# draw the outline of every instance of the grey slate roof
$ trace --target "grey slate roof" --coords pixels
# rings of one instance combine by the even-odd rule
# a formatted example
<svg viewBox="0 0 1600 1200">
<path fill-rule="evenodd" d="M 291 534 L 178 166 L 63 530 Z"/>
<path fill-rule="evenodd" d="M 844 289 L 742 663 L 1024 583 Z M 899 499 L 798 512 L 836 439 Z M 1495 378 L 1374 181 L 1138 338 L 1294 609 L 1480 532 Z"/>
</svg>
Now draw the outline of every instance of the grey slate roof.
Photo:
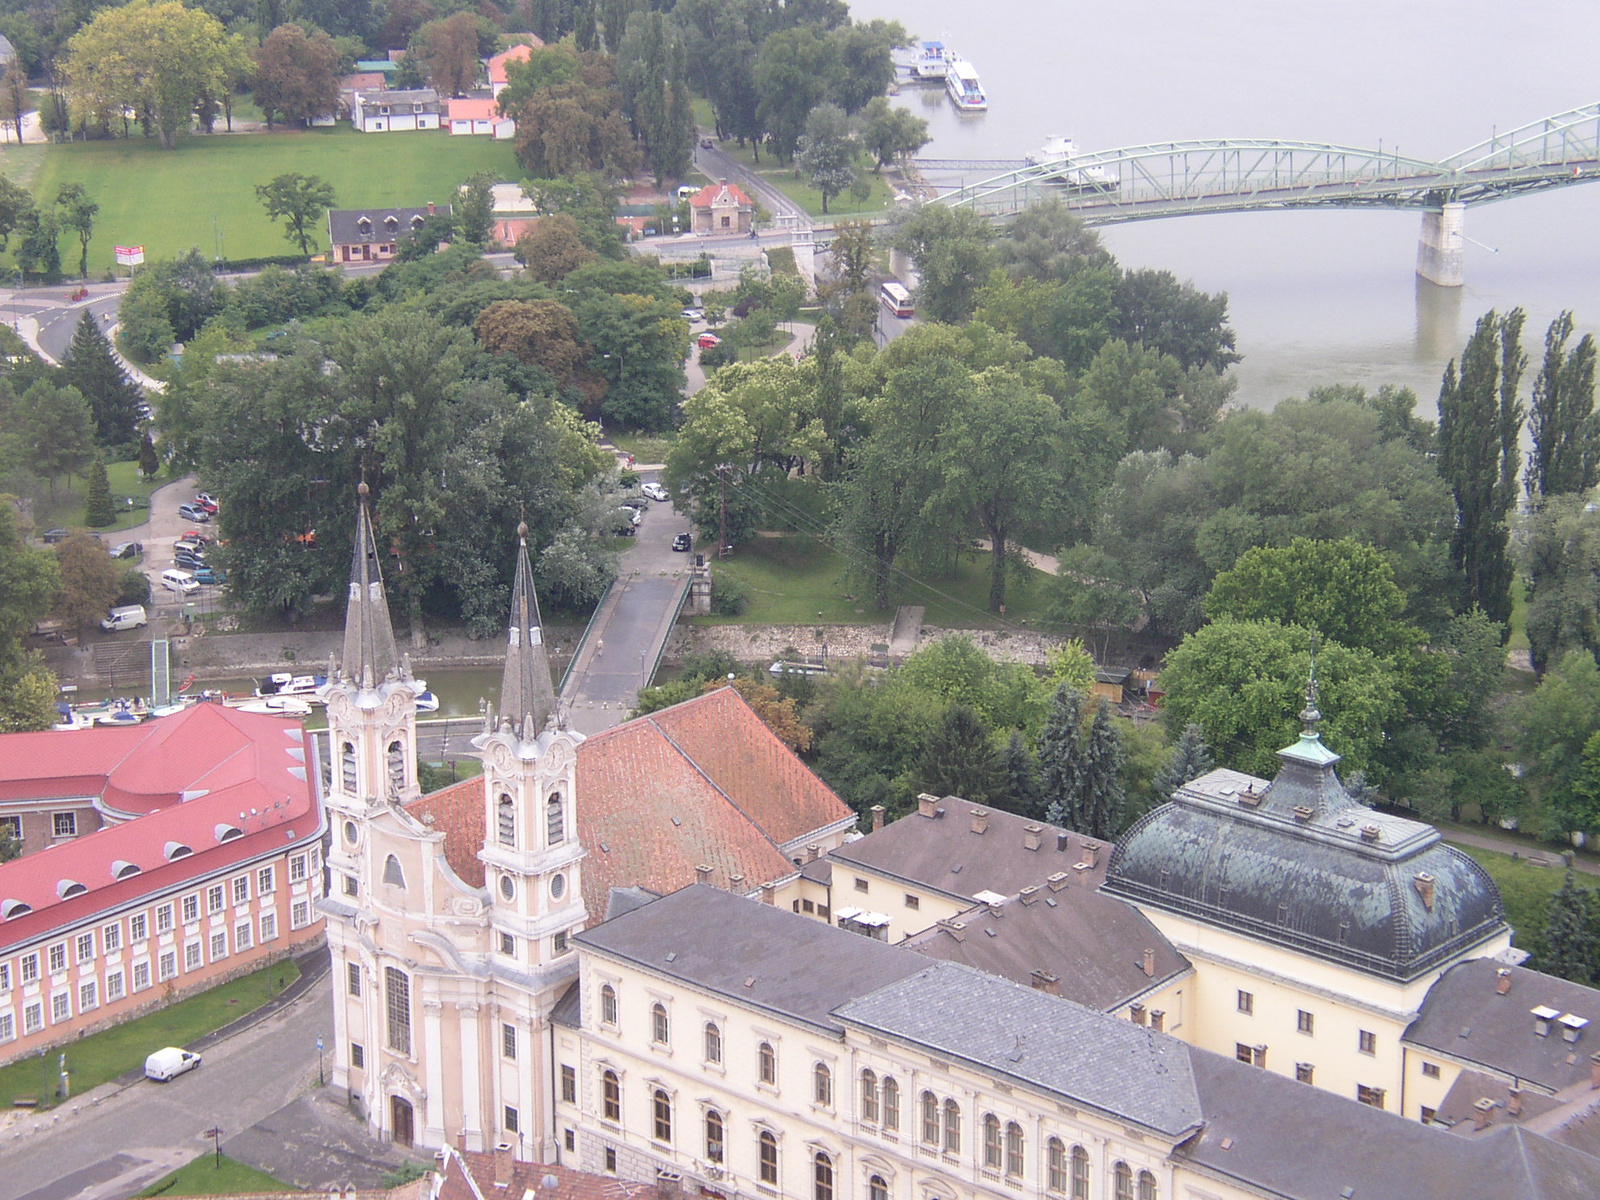
<svg viewBox="0 0 1600 1200">
<path fill-rule="evenodd" d="M 939 962 L 910 977 L 879 988 L 837 1008 L 837 1016 L 848 1024 L 914 1043 L 926 1050 L 976 1065 L 980 1070 L 1044 1089 L 1073 1104 L 1087 1106 L 1174 1138 L 1199 1126 L 1203 1116 L 1192 1075 L 1187 1045 L 1171 1037 L 957 963 Z"/>
<path fill-rule="evenodd" d="M 330 210 L 328 214 L 330 241 L 333 245 L 386 244 L 413 231 L 413 219 L 424 220 L 430 215 L 428 206 L 340 210 Z M 435 205 L 434 211 L 445 216 L 452 213 L 452 205 Z M 385 218 L 395 217 L 396 226 L 393 232 L 388 229 Z M 364 217 L 369 227 L 364 232 L 361 224 Z"/>
<path fill-rule="evenodd" d="M 551 1010 L 550 1019 L 554 1024 L 576 1029 L 581 1028 L 581 989 L 580 982 L 574 981 L 561 996 Z"/>
<path fill-rule="evenodd" d="M 577 943 L 703 990 L 775 1012 L 828 1031 L 841 1030 L 832 1010 L 850 999 L 925 969 L 928 961 L 904 950 L 706 885 L 695 884 L 576 935 Z"/>
<path fill-rule="evenodd" d="M 1503 1076 L 1524 1080 L 1553 1092 L 1590 1078 L 1590 1054 L 1600 1049 L 1600 991 L 1522 967 L 1509 967 L 1494 959 L 1475 959 L 1454 966 L 1430 987 L 1416 1018 L 1403 1036 L 1404 1043 L 1484 1067 Z M 1553 1021 L 1546 1036 L 1538 1036 L 1530 1010 L 1541 1006 L 1587 1019 L 1591 1023 L 1582 1030 L 1575 1045 L 1563 1040 L 1563 1027 Z M 1510 991 L 1502 996 L 1495 989 L 1499 970 L 1509 971 Z"/>
<path fill-rule="evenodd" d="M 968 901 L 982 890 L 1004 896 L 1014 895 L 1028 885 L 1043 885 L 1052 874 L 1090 875 L 1097 886 L 1104 874 L 1109 844 L 950 796 L 939 802 L 936 818 L 914 813 L 835 850 L 828 856 L 837 864 L 858 865 Z M 1075 865 L 1086 859 L 1085 845 L 1098 847 L 1097 867 L 1093 871 L 1074 872 Z M 1041 846 L 1034 851 L 1025 847 L 1025 831 L 1030 827 L 1040 828 Z M 984 833 L 973 833 L 973 809 L 984 812 Z"/>
</svg>

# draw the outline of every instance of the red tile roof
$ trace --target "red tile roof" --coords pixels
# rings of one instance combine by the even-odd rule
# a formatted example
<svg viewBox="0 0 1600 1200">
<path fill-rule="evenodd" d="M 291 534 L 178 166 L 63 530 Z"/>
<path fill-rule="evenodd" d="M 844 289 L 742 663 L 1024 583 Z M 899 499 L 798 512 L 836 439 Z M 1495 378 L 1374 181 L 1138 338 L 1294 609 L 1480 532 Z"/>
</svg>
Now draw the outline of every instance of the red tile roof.
<svg viewBox="0 0 1600 1200">
<path fill-rule="evenodd" d="M 499 104 L 494 99 L 476 98 L 458 98 L 447 100 L 446 105 L 447 117 L 451 120 L 500 120 Z"/>
<path fill-rule="evenodd" d="M 34 939 L 95 912 L 201 877 L 319 834 L 321 817 L 308 741 L 298 723 L 204 703 L 133 727 L 0 736 L 0 796 L 13 799 L 95 796 L 100 805 L 133 817 L 0 866 L 0 951 Z M 29 910 L 5 919 L 20 904 Z"/>
<path fill-rule="evenodd" d="M 723 181 L 704 187 L 692 197 L 690 202 L 693 207 L 708 208 L 719 202 L 725 204 L 731 202 L 739 206 L 754 208 L 753 201 L 736 185 Z"/>
<path fill-rule="evenodd" d="M 545 43 L 540 39 L 531 35 L 522 35 L 530 37 L 533 45 L 522 44 L 511 48 L 490 58 L 487 63 L 488 77 L 491 84 L 503 84 L 509 81 L 507 69 L 510 63 L 527 61 L 532 49 L 544 47 Z"/>
<path fill-rule="evenodd" d="M 792 754 L 733 689 L 727 687 L 589 737 L 577 751 L 577 818 L 579 835 L 587 852 L 582 871 L 584 899 L 592 920 L 602 920 L 611 887 L 638 886 L 666 894 L 696 881 L 695 867 L 711 866 L 713 883 L 725 888 L 734 874 L 744 875 L 746 890 L 793 875 L 795 868 L 780 845 L 850 818 L 852 811 Z M 485 837 L 483 783 L 475 778 L 446 788 L 407 806 L 414 816 L 432 815 L 434 827 L 445 832 L 445 859 L 465 882 L 482 887 L 485 871 L 476 857 Z"/>
<path fill-rule="evenodd" d="M 437 1170 L 442 1178 L 435 1200 L 483 1200 L 487 1197 L 520 1198 L 537 1195 L 538 1200 L 626 1200 L 646 1194 L 653 1196 L 655 1189 L 646 1185 L 626 1183 L 614 1177 L 584 1173 L 564 1166 L 507 1159 L 506 1185 L 497 1187 L 496 1156 L 494 1152 L 459 1151 L 448 1146 L 442 1153 L 444 1161 Z M 548 1189 L 544 1184 L 546 1177 L 554 1177 L 557 1185 Z"/>
</svg>

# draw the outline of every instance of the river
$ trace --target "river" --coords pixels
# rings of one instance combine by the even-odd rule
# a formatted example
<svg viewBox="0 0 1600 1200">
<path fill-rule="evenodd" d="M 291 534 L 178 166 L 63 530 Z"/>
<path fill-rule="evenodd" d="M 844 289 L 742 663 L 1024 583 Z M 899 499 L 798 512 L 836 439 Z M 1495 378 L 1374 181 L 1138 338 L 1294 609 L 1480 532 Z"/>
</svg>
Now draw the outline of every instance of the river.
<svg viewBox="0 0 1600 1200">
<path fill-rule="evenodd" d="M 934 142 L 922 153 L 947 158 L 1011 158 L 1037 152 L 1048 135 L 1070 135 L 1084 151 L 1188 138 L 1271 137 L 1387 149 L 1428 159 L 1442 158 L 1502 131 L 1600 99 L 1594 68 L 1600 9 L 1591 3 L 1533 0 L 1514 6 L 1482 0 L 1345 0 L 1341 2 L 1127 0 L 1102 6 L 1049 0 L 851 0 L 853 16 L 898 19 L 919 38 L 940 38 L 975 65 L 990 100 L 986 114 L 957 114 L 939 87 L 906 87 L 901 101 L 929 120 Z M 1546 324 L 1562 309 L 1572 309 L 1580 331 L 1600 331 L 1600 186 L 1582 186 L 1468 210 L 1466 287 L 1444 290 L 1416 280 L 1414 267 L 1420 216 L 1413 212 L 1290 212 L 1187 217 L 1114 226 L 1101 235 L 1125 267 L 1162 267 L 1208 291 L 1226 291 L 1243 361 L 1237 369 L 1240 402 L 1262 408 L 1324 382 L 1412 386 L 1431 415 L 1442 371 L 1484 310 L 1521 305 L 1529 314 L 1524 341 L 1536 363 Z"/>
</svg>

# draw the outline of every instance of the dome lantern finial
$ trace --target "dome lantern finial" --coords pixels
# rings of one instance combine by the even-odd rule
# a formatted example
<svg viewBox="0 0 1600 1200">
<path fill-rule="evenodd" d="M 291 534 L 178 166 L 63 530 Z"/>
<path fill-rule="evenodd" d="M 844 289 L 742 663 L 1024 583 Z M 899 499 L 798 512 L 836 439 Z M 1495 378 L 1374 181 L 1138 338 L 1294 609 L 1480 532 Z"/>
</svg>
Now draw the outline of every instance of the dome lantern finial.
<svg viewBox="0 0 1600 1200">
<path fill-rule="evenodd" d="M 1319 739 L 1319 734 L 1317 726 L 1321 719 L 1321 714 L 1317 707 L 1317 689 L 1315 671 L 1315 658 L 1318 638 L 1314 633 L 1311 640 L 1310 665 L 1306 690 L 1306 705 L 1299 715 L 1304 725 L 1302 737 L 1309 739 Z"/>
</svg>

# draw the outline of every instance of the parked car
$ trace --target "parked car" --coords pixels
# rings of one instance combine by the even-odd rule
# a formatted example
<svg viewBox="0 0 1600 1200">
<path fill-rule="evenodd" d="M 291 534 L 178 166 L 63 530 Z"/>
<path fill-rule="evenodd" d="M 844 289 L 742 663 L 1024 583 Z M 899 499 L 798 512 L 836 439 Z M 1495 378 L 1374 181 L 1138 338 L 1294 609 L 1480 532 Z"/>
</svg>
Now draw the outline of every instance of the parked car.
<svg viewBox="0 0 1600 1200">
<path fill-rule="evenodd" d="M 193 573 L 195 581 L 201 585 L 217 585 L 226 582 L 226 572 L 203 564 L 194 569 Z"/>
<path fill-rule="evenodd" d="M 682 552 L 688 552 L 691 548 L 692 541 L 690 533 L 685 532 L 681 532 L 672 539 L 671 547 L 673 551 Z"/>
<path fill-rule="evenodd" d="M 182 596 L 186 596 L 198 590 L 199 586 L 192 574 L 186 571 L 177 569 L 171 569 L 163 572 L 160 578 L 161 586 Z"/>
<path fill-rule="evenodd" d="M 174 551 L 203 552 L 207 544 L 204 540 L 194 538 L 186 534 L 174 543 Z"/>
<path fill-rule="evenodd" d="M 663 502 L 668 500 L 668 494 L 662 486 L 653 482 L 642 484 L 640 491 L 643 495 L 653 501 Z"/>
<path fill-rule="evenodd" d="M 714 144 L 714 139 L 711 137 L 702 137 L 700 140 L 700 147 L 708 149 L 713 148 Z"/>
<path fill-rule="evenodd" d="M 129 541 L 115 544 L 110 549 L 111 557 L 115 559 L 133 559 L 143 552 L 142 543 Z"/>
<path fill-rule="evenodd" d="M 213 496 L 208 493 L 203 492 L 196 495 L 194 502 L 211 514 L 215 514 L 219 508 L 219 503 Z"/>
<path fill-rule="evenodd" d="M 708 331 L 700 334 L 697 339 L 698 348 L 705 349 L 716 347 L 720 344 L 722 339 L 717 335 Z"/>
<path fill-rule="evenodd" d="M 197 504 L 189 503 L 178 506 L 177 514 L 184 520 L 199 523 L 208 523 L 211 519 L 211 514 Z"/>
<path fill-rule="evenodd" d="M 185 550 L 177 550 L 174 554 L 174 562 L 177 567 L 188 570 L 193 570 L 203 566 L 208 565 L 203 555 L 193 551 Z"/>
<path fill-rule="evenodd" d="M 145 1074 L 148 1079 L 161 1082 L 168 1082 L 180 1074 L 196 1069 L 201 1065 L 202 1058 L 200 1054 L 174 1047 L 169 1047 L 157 1051 L 148 1056 L 145 1063 Z"/>
<path fill-rule="evenodd" d="M 698 307 L 690 307 L 682 309 L 681 313 L 682 317 L 692 322 L 697 322 L 704 319 L 704 311 Z"/>
<path fill-rule="evenodd" d="M 113 607 L 100 623 L 102 629 L 108 632 L 142 628 L 148 623 L 146 609 L 141 605 Z"/>
<path fill-rule="evenodd" d="M 46 531 L 42 536 L 42 540 L 47 544 L 53 545 L 65 540 L 70 535 L 70 531 L 64 528 L 57 527 Z"/>
<path fill-rule="evenodd" d="M 192 540 L 202 545 L 208 545 L 214 542 L 215 539 L 203 532 L 193 529 L 184 531 L 182 538 Z"/>
</svg>

